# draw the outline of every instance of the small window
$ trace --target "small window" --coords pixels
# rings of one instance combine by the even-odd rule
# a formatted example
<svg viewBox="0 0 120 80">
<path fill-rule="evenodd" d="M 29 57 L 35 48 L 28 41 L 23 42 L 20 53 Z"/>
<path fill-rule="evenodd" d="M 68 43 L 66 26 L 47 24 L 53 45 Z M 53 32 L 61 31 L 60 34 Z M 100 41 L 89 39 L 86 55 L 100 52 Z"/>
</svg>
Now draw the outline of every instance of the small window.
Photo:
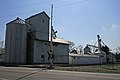
<svg viewBox="0 0 120 80">
<path fill-rule="evenodd" d="M 43 24 L 45 22 L 43 18 L 42 21 Z"/>
<path fill-rule="evenodd" d="M 47 45 L 47 43 L 44 44 Z"/>
<path fill-rule="evenodd" d="M 74 57 L 73 57 L 74 59 L 76 58 Z"/>
<path fill-rule="evenodd" d="M 58 43 L 53 43 L 53 46 L 57 47 Z"/>
<path fill-rule="evenodd" d="M 41 61 L 44 62 L 44 55 L 41 55 Z"/>
<path fill-rule="evenodd" d="M 28 23 L 30 24 L 31 22 L 29 19 Z"/>
<path fill-rule="evenodd" d="M 41 58 L 44 58 L 44 55 L 41 55 Z"/>
</svg>

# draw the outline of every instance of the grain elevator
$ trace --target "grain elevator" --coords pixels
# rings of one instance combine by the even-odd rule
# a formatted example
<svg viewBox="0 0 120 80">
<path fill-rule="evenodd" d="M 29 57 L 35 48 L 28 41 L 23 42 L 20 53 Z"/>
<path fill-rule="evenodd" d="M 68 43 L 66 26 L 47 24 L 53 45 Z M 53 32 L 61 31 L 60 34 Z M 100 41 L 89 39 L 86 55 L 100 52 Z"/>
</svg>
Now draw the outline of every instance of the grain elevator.
<svg viewBox="0 0 120 80">
<path fill-rule="evenodd" d="M 17 19 L 13 21 L 6 24 L 7 28 L 6 26 L 6 35 L 5 44 L 6 56 L 5 54 L 6 58 L 6 63 L 24 63 L 22 64 L 26 63 L 26 46 L 27 32 L 27 28 L 24 22 L 22 21 L 18 18 Z"/>
<path fill-rule="evenodd" d="M 15 64 L 33 64 L 46 63 L 50 63 L 50 62 L 48 58 L 49 57 L 48 52 L 50 43 L 49 30 L 49 16 L 44 12 L 42 12 L 35 15 L 29 17 L 24 20 L 18 18 L 6 24 L 6 38 L 5 42 L 6 58 L 6 63 Z M 69 43 L 63 39 L 60 39 L 56 38 L 58 39 L 53 39 L 54 57 L 54 63 L 69 63 Z"/>
</svg>

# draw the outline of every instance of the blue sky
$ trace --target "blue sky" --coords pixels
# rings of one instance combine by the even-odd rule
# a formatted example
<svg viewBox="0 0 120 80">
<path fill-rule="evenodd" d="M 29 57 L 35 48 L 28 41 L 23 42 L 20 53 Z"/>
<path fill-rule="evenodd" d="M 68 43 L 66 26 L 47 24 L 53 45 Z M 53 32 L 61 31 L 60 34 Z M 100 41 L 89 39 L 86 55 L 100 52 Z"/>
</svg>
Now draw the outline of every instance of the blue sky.
<svg viewBox="0 0 120 80">
<path fill-rule="evenodd" d="M 38 13 L 44 11 L 49 15 L 50 15 L 50 5 L 53 4 L 54 4 L 54 12 L 53 23 L 54 27 L 58 32 L 58 37 L 60 37 L 70 41 L 72 41 L 77 45 L 81 45 L 85 46 L 87 43 L 92 44 L 94 44 L 96 41 L 96 36 L 98 33 L 104 42 L 106 44 L 113 50 L 119 46 L 120 46 L 120 8 L 120 0 L 0 0 L 0 34 L 1 40 L 3 40 L 5 31 L 6 23 L 10 21 L 15 19 L 17 17 L 24 19 L 30 16 Z"/>
</svg>

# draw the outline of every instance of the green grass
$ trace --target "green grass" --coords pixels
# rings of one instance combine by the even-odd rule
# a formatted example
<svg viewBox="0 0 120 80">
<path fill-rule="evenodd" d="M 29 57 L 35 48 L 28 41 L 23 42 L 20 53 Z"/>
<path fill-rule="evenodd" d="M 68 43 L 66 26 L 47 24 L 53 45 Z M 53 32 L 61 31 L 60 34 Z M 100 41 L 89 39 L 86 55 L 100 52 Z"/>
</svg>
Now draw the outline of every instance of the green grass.
<svg viewBox="0 0 120 80">
<path fill-rule="evenodd" d="M 96 70 L 97 68 L 96 72 L 111 73 L 120 73 L 120 65 L 103 65 L 100 67 L 101 66 L 96 66 Z"/>
<path fill-rule="evenodd" d="M 79 66 L 65 67 L 57 67 L 54 69 L 60 70 L 73 71 L 86 72 L 91 72 L 104 73 L 116 73 L 120 74 L 120 64 L 116 64 L 114 65 L 97 65 L 83 66 Z"/>
</svg>

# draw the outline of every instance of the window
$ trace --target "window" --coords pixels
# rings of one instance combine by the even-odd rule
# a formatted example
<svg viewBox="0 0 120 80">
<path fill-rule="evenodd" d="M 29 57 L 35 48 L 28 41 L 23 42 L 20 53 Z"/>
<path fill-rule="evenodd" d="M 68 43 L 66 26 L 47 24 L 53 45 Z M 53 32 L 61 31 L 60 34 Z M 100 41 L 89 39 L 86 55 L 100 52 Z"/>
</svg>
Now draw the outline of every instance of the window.
<svg viewBox="0 0 120 80">
<path fill-rule="evenodd" d="M 44 62 L 44 55 L 41 55 L 42 60 L 40 60 Z"/>
<path fill-rule="evenodd" d="M 31 22 L 29 19 L 28 23 L 30 24 Z"/>
<path fill-rule="evenodd" d="M 53 43 L 53 46 L 57 47 L 58 43 Z"/>
<path fill-rule="evenodd" d="M 74 57 L 73 57 L 74 59 L 76 58 Z"/>
<path fill-rule="evenodd" d="M 44 58 L 44 55 L 41 55 L 41 58 Z"/>
<path fill-rule="evenodd" d="M 45 22 L 43 18 L 42 21 L 43 24 Z"/>
</svg>

